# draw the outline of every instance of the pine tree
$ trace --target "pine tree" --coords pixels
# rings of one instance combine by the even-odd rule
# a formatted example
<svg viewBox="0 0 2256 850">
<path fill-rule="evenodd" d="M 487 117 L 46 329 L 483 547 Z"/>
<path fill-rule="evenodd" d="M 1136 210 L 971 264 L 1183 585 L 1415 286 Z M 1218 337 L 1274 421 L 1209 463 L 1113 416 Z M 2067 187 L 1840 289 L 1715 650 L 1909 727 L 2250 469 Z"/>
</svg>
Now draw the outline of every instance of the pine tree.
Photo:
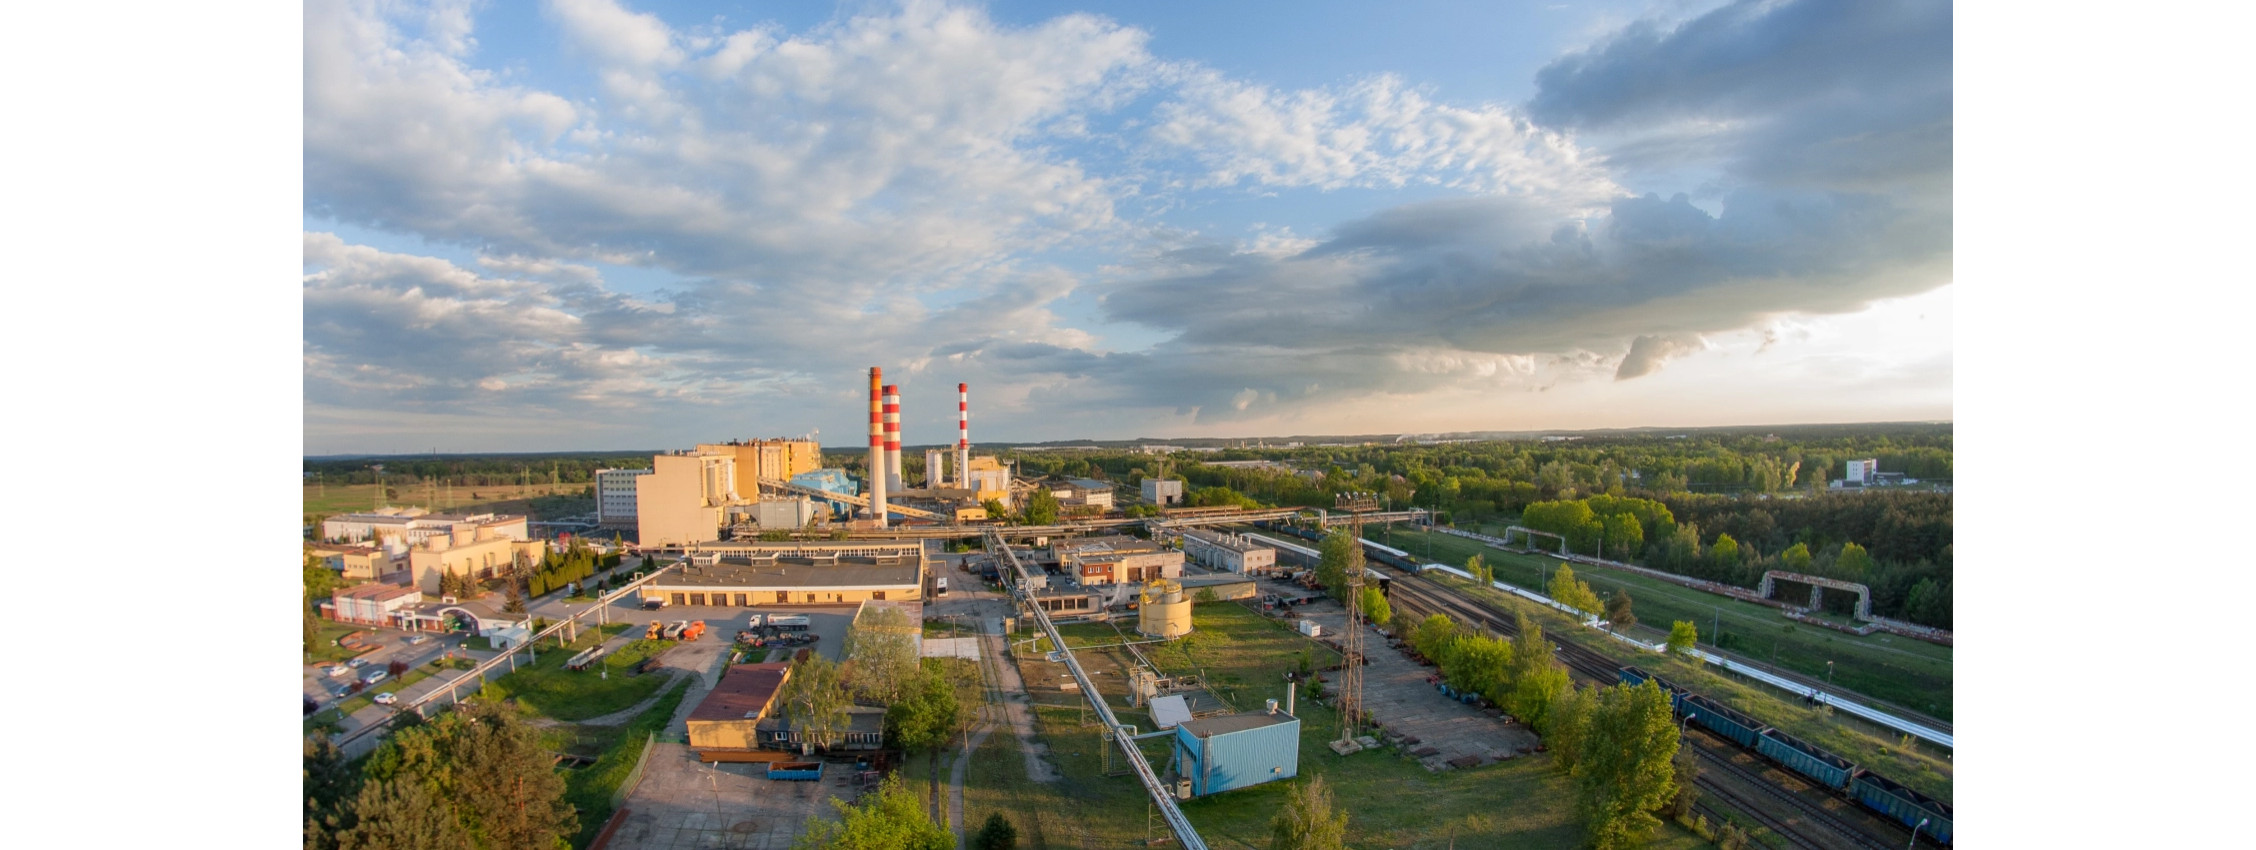
<svg viewBox="0 0 2256 850">
<path fill-rule="evenodd" d="M 451 808 L 433 796 L 423 784 L 413 781 L 373 782 L 362 788 L 354 804 L 356 825 L 338 834 L 337 850 L 454 850 L 472 845 L 470 837 Z"/>
</svg>

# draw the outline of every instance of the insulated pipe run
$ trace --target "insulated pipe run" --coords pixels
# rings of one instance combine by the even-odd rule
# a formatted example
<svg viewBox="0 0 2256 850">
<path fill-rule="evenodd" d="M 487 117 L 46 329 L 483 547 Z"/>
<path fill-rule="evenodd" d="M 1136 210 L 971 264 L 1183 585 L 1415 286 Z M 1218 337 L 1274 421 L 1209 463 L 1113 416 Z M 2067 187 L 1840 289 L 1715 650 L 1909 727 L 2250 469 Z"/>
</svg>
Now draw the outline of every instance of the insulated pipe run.
<svg viewBox="0 0 2256 850">
<path fill-rule="evenodd" d="M 870 421 L 869 450 L 867 463 L 871 516 L 880 527 L 887 525 L 886 474 L 884 450 L 882 368 L 872 366 L 869 373 L 870 387 Z"/>
<path fill-rule="evenodd" d="M 900 395 L 898 385 L 885 385 L 883 389 L 883 414 L 885 466 L 888 488 L 894 490 L 906 489 L 902 474 L 899 427 L 900 419 Z"/>
<path fill-rule="evenodd" d="M 969 474 L 968 411 L 968 389 L 966 383 L 959 383 L 959 442 L 957 448 L 957 487 L 965 489 L 973 489 Z"/>
</svg>

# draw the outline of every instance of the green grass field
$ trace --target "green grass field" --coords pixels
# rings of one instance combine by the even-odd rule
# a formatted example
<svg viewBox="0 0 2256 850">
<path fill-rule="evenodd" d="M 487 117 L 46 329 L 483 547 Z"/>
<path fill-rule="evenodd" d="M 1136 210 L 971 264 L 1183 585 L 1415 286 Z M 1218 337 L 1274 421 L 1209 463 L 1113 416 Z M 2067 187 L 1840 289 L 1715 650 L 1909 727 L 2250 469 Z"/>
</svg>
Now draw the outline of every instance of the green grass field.
<svg viewBox="0 0 2256 850">
<path fill-rule="evenodd" d="M 514 698 L 531 713 L 559 721 L 575 722 L 623 710 L 653 695 L 668 678 L 654 675 L 634 676 L 626 672 L 633 664 L 672 644 L 660 641 L 636 641 L 602 658 L 601 667 L 574 672 L 563 667 L 574 654 L 630 627 L 626 622 L 602 625 L 600 637 L 596 629 L 584 630 L 569 649 L 556 649 L 554 641 L 545 641 L 537 662 L 519 662 L 515 671 L 496 678 L 485 691 L 492 699 Z"/>
<path fill-rule="evenodd" d="M 368 626 L 330 621 L 322 621 L 317 627 L 317 638 L 309 657 L 316 663 L 342 663 L 358 654 L 345 649 L 337 644 L 338 639 L 355 631 L 372 630 Z"/>
<path fill-rule="evenodd" d="M 688 693 L 688 687 L 677 687 L 628 723 L 613 727 L 581 726 L 571 727 L 574 744 L 566 750 L 577 754 L 598 756 L 595 764 L 566 772 L 566 800 L 575 806 L 581 828 L 571 845 L 575 847 L 588 847 L 613 813 L 612 798 L 633 768 L 653 734 L 661 731 Z"/>
<path fill-rule="evenodd" d="M 1796 623 L 1783 617 L 1776 609 L 1711 594 L 1625 571 L 1575 565 L 1575 573 L 1601 595 L 1627 589 L 1641 625 L 1632 634 L 1648 641 L 1662 640 L 1673 620 L 1694 621 L 1705 645 L 1713 640 L 1716 624 L 1720 622 L 1724 650 L 1820 679 L 1827 675 L 1827 661 L 1833 661 L 1833 686 L 1948 721 L 1952 716 L 1952 648 L 1889 634 L 1858 636 Z M 1542 588 L 1545 576 L 1556 572 L 1559 559 L 1503 552 L 1474 541 L 1447 535 L 1400 530 L 1368 536 L 1425 558 L 1430 543 L 1433 561 L 1461 566 L 1475 553 L 1496 569 L 1499 581 L 1531 589 Z"/>
<path fill-rule="evenodd" d="M 1584 837 L 1574 814 L 1570 780 L 1553 769 L 1547 755 L 1465 770 L 1431 773 L 1410 758 L 1383 750 L 1341 758 L 1324 744 L 1337 729 L 1336 712 L 1303 698 L 1299 775 L 1324 774 L 1338 803 L 1349 812 L 1349 846 L 1399 848 L 1500 846 L 1538 848 L 1579 848 Z M 1146 838 L 1148 797 L 1132 776 L 1104 776 L 1096 727 L 1084 727 L 1074 696 L 1043 688 L 1063 666 L 1030 659 L 1021 663 L 1034 694 L 1041 736 L 1065 779 L 1052 785 L 1028 782 L 1015 737 L 999 728 L 967 769 L 966 820 L 975 826 L 992 811 L 1003 811 L 1020 828 L 1022 847 L 1109 847 L 1142 842 Z M 1191 646 L 1146 647 L 1147 654 L 1166 672 L 1202 671 L 1211 686 L 1239 709 L 1257 709 L 1266 698 L 1284 698 L 1283 672 L 1298 665 L 1302 649 L 1314 647 L 1317 667 L 1336 662 L 1337 654 L 1297 635 L 1284 625 L 1234 604 L 1209 604 L 1196 607 Z M 1186 802 L 1182 808 L 1210 845 L 1219 848 L 1266 848 L 1270 819 L 1285 799 L 1286 783 L 1272 783 Z M 1143 711 L 1126 709 L 1116 664 L 1120 649 L 1090 652 L 1083 660 L 1123 721 L 1150 728 Z M 1676 824 L 1665 824 L 1646 847 L 1689 848 L 1709 846 L 1705 841 Z M 1110 626 L 1071 626 L 1068 643 L 1105 637 Z M 1154 740 L 1144 750 L 1158 769 L 1167 764 L 1166 741 Z M 1165 825 L 1154 820 L 1150 834 L 1165 836 Z"/>
</svg>

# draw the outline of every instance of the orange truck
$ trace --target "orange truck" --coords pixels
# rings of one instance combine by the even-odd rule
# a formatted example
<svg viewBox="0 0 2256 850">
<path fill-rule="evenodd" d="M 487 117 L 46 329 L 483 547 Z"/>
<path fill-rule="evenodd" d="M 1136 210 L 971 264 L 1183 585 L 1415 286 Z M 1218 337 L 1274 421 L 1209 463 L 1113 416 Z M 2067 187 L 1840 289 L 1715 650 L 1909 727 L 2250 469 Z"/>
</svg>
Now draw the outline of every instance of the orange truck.
<svg viewBox="0 0 2256 850">
<path fill-rule="evenodd" d="M 645 638 L 651 640 L 659 639 L 665 627 L 661 621 L 651 621 L 647 628 Z"/>
<path fill-rule="evenodd" d="M 699 639 L 705 631 L 707 627 L 705 621 L 692 621 L 682 634 L 682 641 L 695 641 Z"/>
</svg>

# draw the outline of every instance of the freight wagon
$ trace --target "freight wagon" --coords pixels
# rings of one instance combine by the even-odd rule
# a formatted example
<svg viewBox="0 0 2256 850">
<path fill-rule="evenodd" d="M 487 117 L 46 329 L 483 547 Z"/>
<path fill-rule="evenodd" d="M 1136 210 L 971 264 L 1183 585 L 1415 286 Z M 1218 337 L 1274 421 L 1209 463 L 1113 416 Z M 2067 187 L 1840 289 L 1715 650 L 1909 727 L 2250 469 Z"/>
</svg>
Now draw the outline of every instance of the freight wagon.
<svg viewBox="0 0 2256 850">
<path fill-rule="evenodd" d="M 1949 845 L 1953 838 L 1952 807 L 1905 787 L 1820 748 L 1762 724 L 1704 696 L 1694 694 L 1640 668 L 1629 666 L 1618 669 L 1620 682 L 1634 686 L 1650 679 L 1670 693 L 1677 714 L 1763 755 L 1787 769 L 1833 791 L 1843 793 L 1866 808 L 1912 827 L 1938 844 Z"/>
<path fill-rule="evenodd" d="M 1862 771 L 1852 781 L 1852 791 L 1858 802 L 1873 810 L 1887 815 L 1934 838 L 1938 843 L 1950 844 L 1953 832 L 1952 807 L 1868 771 Z"/>
</svg>

